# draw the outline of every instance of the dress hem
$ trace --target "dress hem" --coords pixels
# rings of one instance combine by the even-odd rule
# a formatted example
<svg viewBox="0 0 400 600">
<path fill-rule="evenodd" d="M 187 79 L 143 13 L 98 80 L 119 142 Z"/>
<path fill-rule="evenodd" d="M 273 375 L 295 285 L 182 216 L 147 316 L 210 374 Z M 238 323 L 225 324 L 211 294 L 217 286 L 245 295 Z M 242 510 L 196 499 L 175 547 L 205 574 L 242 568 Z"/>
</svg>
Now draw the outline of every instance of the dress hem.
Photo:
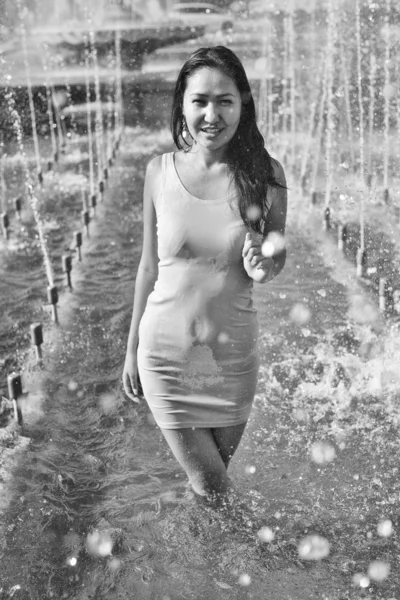
<svg viewBox="0 0 400 600">
<path fill-rule="evenodd" d="M 185 429 L 203 429 L 203 428 L 207 429 L 222 428 L 239 425 L 247 422 L 250 415 L 245 418 L 234 422 L 224 423 L 201 423 L 203 424 L 196 423 L 174 424 L 172 427 L 170 424 L 162 425 L 156 421 L 156 424 L 162 429 L 170 430 Z"/>
</svg>

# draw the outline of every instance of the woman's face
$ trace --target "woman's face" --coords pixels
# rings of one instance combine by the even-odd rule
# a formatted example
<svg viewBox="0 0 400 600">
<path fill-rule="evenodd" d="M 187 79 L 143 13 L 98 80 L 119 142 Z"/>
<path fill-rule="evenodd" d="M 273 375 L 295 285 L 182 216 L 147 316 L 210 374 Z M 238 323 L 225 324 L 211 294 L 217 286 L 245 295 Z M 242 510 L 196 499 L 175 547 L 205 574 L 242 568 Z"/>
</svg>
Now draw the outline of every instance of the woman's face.
<svg viewBox="0 0 400 600">
<path fill-rule="evenodd" d="M 232 79 L 220 71 L 214 68 L 202 67 L 196 71 L 188 78 L 183 100 L 183 111 L 190 134 L 196 143 L 209 150 L 217 150 L 228 144 L 234 135 L 240 122 L 242 104 L 240 92 Z"/>
</svg>

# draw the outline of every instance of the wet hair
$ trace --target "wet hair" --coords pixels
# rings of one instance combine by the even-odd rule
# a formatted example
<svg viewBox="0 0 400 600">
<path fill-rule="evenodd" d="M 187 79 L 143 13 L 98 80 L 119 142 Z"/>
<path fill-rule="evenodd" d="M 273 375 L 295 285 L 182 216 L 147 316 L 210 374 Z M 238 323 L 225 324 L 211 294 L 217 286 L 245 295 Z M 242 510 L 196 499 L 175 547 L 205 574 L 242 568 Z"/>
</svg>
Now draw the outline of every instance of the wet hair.
<svg viewBox="0 0 400 600">
<path fill-rule="evenodd" d="M 183 100 L 188 80 L 197 70 L 205 67 L 219 70 L 233 80 L 241 95 L 242 103 L 242 110 L 239 124 L 235 134 L 228 144 L 226 157 L 229 171 L 239 195 L 239 209 L 242 220 L 250 228 L 259 233 L 263 233 L 270 206 L 268 195 L 268 186 L 282 188 L 286 186 L 276 180 L 271 157 L 265 147 L 264 139 L 257 126 L 255 105 L 250 86 L 243 65 L 237 56 L 229 49 L 223 46 L 198 48 L 187 60 L 182 67 L 177 79 L 174 92 L 170 126 L 174 142 L 177 148 L 183 150 L 189 150 L 190 145 L 182 136 L 185 126 L 183 111 Z"/>
</svg>

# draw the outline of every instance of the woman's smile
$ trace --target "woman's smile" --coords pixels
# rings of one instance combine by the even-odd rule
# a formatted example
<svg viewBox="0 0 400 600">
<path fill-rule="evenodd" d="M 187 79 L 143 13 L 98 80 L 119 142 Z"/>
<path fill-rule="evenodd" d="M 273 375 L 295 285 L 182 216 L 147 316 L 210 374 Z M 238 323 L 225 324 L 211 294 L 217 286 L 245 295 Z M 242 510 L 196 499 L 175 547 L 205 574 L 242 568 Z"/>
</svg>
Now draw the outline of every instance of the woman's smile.
<svg viewBox="0 0 400 600">
<path fill-rule="evenodd" d="M 240 122 L 242 102 L 240 93 L 234 81 L 222 72 L 216 69 L 205 67 L 198 69 L 189 79 L 184 96 L 184 114 L 189 132 L 194 142 L 204 146 L 208 151 L 223 150 L 233 137 Z"/>
<path fill-rule="evenodd" d="M 219 135 L 223 130 L 223 128 L 209 127 L 204 127 L 200 130 L 203 132 L 208 136 L 211 137 L 215 137 Z"/>
</svg>

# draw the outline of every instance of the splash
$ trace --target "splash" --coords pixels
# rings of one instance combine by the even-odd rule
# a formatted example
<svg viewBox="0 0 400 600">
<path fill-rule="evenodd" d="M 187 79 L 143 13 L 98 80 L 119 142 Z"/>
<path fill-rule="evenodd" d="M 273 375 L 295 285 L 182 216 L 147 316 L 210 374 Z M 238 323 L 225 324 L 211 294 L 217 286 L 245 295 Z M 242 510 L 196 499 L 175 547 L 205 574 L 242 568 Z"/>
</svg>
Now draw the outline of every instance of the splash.
<svg viewBox="0 0 400 600">
<path fill-rule="evenodd" d="M 53 271 L 51 263 L 50 254 L 46 238 L 44 232 L 45 227 L 40 214 L 39 204 L 39 200 L 34 194 L 31 187 L 29 194 L 30 203 L 34 216 L 37 227 L 38 235 L 43 258 L 44 265 L 48 283 L 50 287 L 54 286 L 54 278 Z"/>
</svg>

